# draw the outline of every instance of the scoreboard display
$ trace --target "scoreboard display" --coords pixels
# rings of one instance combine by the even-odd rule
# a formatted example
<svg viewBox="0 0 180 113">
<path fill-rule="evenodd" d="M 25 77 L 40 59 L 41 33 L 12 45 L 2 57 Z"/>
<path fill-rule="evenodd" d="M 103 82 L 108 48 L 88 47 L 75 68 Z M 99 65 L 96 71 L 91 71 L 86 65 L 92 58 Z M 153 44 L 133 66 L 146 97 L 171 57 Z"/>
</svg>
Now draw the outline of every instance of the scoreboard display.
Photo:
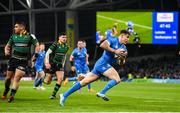
<svg viewBox="0 0 180 113">
<path fill-rule="evenodd" d="M 178 44 L 178 12 L 153 12 L 153 20 L 152 24 L 153 22 L 152 33 L 152 43 L 155 44 Z"/>
<path fill-rule="evenodd" d="M 96 31 L 97 29 L 96 36 L 97 34 L 96 39 L 97 41 L 99 39 L 98 34 L 102 35 L 102 36 L 106 37 L 109 32 L 112 34 L 112 27 L 116 25 L 117 32 L 123 29 L 124 29 L 128 30 L 131 34 L 129 42 L 131 44 L 133 44 L 137 42 L 137 38 L 140 44 L 153 44 L 166 45 L 164 44 L 170 45 L 174 45 L 178 44 L 178 24 L 179 26 L 178 20 L 179 22 L 178 15 L 178 11 L 165 12 L 149 11 L 145 12 L 141 11 L 137 12 L 130 11 L 114 12 L 108 12 L 100 11 L 96 13 Z"/>
</svg>

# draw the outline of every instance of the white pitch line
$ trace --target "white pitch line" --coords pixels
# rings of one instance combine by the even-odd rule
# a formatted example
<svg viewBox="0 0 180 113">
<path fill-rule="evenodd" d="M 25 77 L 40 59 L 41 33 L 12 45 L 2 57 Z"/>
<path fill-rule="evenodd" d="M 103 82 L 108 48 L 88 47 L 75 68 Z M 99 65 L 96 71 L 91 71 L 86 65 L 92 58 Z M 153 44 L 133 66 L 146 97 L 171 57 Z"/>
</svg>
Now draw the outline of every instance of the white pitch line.
<svg viewBox="0 0 180 113">
<path fill-rule="evenodd" d="M 128 22 L 121 20 L 117 19 L 104 16 L 100 15 L 98 15 L 96 16 L 101 18 L 110 20 L 121 23 L 125 23 L 126 24 Z M 148 29 L 152 30 L 152 27 L 142 25 L 138 24 L 134 24 L 135 26 Z"/>
</svg>

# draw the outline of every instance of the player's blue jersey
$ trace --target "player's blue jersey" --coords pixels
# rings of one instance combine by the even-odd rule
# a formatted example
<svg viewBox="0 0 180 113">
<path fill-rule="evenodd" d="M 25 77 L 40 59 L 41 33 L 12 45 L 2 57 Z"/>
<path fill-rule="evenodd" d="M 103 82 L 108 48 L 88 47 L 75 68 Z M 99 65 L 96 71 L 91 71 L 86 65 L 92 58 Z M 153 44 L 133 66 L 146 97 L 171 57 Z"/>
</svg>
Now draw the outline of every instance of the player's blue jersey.
<svg viewBox="0 0 180 113">
<path fill-rule="evenodd" d="M 74 59 L 75 65 L 82 64 L 80 65 L 86 64 L 86 60 L 87 50 L 83 48 L 81 50 L 77 48 L 75 48 L 72 53 L 71 55 L 75 58 Z"/>
<path fill-rule="evenodd" d="M 94 68 L 93 67 L 92 73 L 93 73 L 99 76 L 104 73 L 104 72 L 112 67 L 112 63 L 116 62 L 117 58 L 116 60 L 116 56 L 115 54 L 108 51 L 104 50 L 103 54 L 100 59 L 96 62 Z M 116 49 L 114 50 L 121 49 L 125 49 L 123 50 L 127 51 L 127 49 L 125 45 L 120 43 L 119 44 L 119 39 L 117 38 L 111 38 L 107 39 L 107 40 L 111 48 Z"/>
<path fill-rule="evenodd" d="M 125 45 L 120 43 L 119 44 L 119 39 L 117 38 L 111 38 L 107 39 L 107 40 L 111 48 L 116 49 L 114 50 L 121 49 L 125 49 L 123 50 L 127 51 L 127 49 Z M 107 62 L 111 64 L 116 61 L 116 55 L 115 54 L 108 51 L 104 50 L 103 54 L 101 58 L 101 59 L 105 59 L 103 61 Z"/>
<path fill-rule="evenodd" d="M 88 72 L 89 70 L 88 65 L 87 67 L 86 61 L 87 49 L 86 48 L 82 48 L 81 50 L 77 48 L 75 48 L 72 53 L 71 55 L 74 57 L 75 66 L 77 75 L 82 74 L 84 74 Z"/>
<path fill-rule="evenodd" d="M 36 58 L 35 67 L 37 65 L 43 67 L 44 60 L 45 56 L 45 51 L 42 51 L 38 52 L 38 57 Z"/>
</svg>

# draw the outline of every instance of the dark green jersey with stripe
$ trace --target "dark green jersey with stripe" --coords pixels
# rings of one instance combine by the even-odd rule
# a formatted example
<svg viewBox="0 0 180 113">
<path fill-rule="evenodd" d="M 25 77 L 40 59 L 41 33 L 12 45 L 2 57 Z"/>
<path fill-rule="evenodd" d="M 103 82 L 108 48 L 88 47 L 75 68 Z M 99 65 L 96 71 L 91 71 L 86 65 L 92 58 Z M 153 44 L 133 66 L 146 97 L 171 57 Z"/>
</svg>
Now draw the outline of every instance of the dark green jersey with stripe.
<svg viewBox="0 0 180 113">
<path fill-rule="evenodd" d="M 69 49 L 68 45 L 66 44 L 61 44 L 58 42 L 56 42 L 54 43 L 48 48 L 52 50 L 52 54 L 50 56 L 50 62 L 57 63 L 55 64 L 60 64 L 64 65 L 66 57 L 66 54 Z"/>
<path fill-rule="evenodd" d="M 22 59 L 28 59 L 30 55 L 30 51 L 32 43 L 34 45 L 35 45 L 39 42 L 38 41 L 35 37 L 34 35 L 27 34 L 21 35 L 13 34 L 10 38 L 7 44 L 11 46 L 12 48 L 12 57 Z"/>
</svg>

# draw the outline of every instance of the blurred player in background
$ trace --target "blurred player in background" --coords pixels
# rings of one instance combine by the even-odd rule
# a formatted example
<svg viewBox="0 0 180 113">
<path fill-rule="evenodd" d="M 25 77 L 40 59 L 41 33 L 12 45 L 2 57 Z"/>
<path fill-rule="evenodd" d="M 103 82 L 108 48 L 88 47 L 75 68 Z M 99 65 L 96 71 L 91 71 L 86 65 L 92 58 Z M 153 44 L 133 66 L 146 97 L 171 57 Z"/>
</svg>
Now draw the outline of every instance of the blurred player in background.
<svg viewBox="0 0 180 113">
<path fill-rule="evenodd" d="M 19 87 L 19 83 L 21 79 L 25 74 L 26 68 L 28 65 L 29 56 L 31 55 L 30 48 L 31 50 L 31 45 L 34 45 L 35 47 L 35 52 L 37 55 L 39 45 L 38 41 L 34 35 L 30 34 L 26 31 L 26 26 L 24 22 L 16 22 L 15 26 L 14 27 L 14 33 L 10 38 L 6 46 L 5 47 L 5 54 L 6 56 L 11 55 L 11 57 L 8 63 L 7 76 L 6 74 L 5 83 L 5 89 L 2 98 L 4 99 L 6 98 L 8 93 L 10 89 L 11 79 L 13 78 L 13 82 L 9 99 L 8 98 L 8 102 L 12 102 L 14 99 L 14 97 Z M 14 76 L 14 78 L 12 77 Z"/>
<path fill-rule="evenodd" d="M 44 90 L 46 89 L 42 86 L 43 82 L 43 78 L 41 78 L 45 76 L 45 74 L 43 69 L 45 54 L 46 54 L 44 50 L 45 48 L 45 47 L 44 43 L 40 43 L 39 48 L 40 49 L 38 53 L 33 56 L 32 61 L 32 67 L 34 67 L 36 71 L 36 76 L 34 82 L 34 88 L 36 89 L 40 89 Z"/>
<path fill-rule="evenodd" d="M 53 91 L 51 97 L 50 95 L 50 99 L 54 99 L 56 98 L 56 94 L 61 86 L 62 80 L 63 80 L 64 72 L 64 66 L 66 58 L 66 54 L 69 49 L 68 45 L 67 44 L 67 37 L 65 33 L 63 33 L 59 35 L 59 39 L 58 42 L 55 42 L 51 45 L 46 53 L 45 60 L 45 64 L 47 71 L 48 74 L 47 75 L 44 80 L 44 81 L 46 84 L 50 84 L 50 83 L 52 79 L 52 74 L 56 74 L 57 78 L 57 82 L 56 83 Z"/>
<path fill-rule="evenodd" d="M 113 27 L 110 29 L 106 30 L 105 34 L 106 38 L 107 39 L 111 37 L 116 37 L 118 34 L 117 27 L 117 23 L 114 23 Z"/>
<path fill-rule="evenodd" d="M 79 40 L 77 44 L 77 48 L 74 49 L 70 57 L 71 69 L 71 70 L 75 72 L 76 70 L 76 74 L 77 76 L 70 78 L 66 78 L 66 79 L 64 83 L 65 86 L 69 81 L 78 81 L 82 80 L 85 76 L 85 74 L 89 72 L 89 70 L 88 63 L 89 65 L 88 59 L 89 55 L 87 54 L 86 43 L 84 40 Z M 91 84 L 88 84 L 88 91 L 90 92 L 94 92 L 93 88 L 92 90 L 91 88 Z"/>
<path fill-rule="evenodd" d="M 133 40 L 134 44 L 135 44 L 139 47 L 141 47 L 140 42 L 141 41 L 139 36 L 138 35 L 134 30 L 134 23 L 132 21 L 128 21 L 127 24 L 127 31 L 129 31 L 129 33 L 135 38 Z"/>
<path fill-rule="evenodd" d="M 130 34 L 133 35 L 134 35 L 134 23 L 132 21 L 128 21 L 127 24 L 127 32 L 128 30 Z"/>
<path fill-rule="evenodd" d="M 105 94 L 107 91 L 120 82 L 120 77 L 117 71 L 112 67 L 112 63 L 118 61 L 116 60 L 120 60 L 124 63 L 125 63 L 125 59 L 123 59 L 127 54 L 127 50 L 125 44 L 127 44 L 129 40 L 129 37 L 130 33 L 126 30 L 122 30 L 118 38 L 110 38 L 104 41 L 100 46 L 100 47 L 104 49 L 104 52 L 101 58 L 96 62 L 94 67 L 92 71 L 88 73 L 87 74 L 85 78 L 82 81 L 78 82 L 72 86 L 69 90 L 62 94 L 60 94 L 60 105 L 63 106 L 64 106 L 65 101 L 69 95 L 70 95 L 82 87 L 98 79 L 100 76 L 102 74 L 110 79 L 110 80 L 106 85 L 101 91 L 97 93 L 97 97 L 101 97 L 103 100 L 108 101 L 109 101 L 109 99 Z"/>
</svg>

